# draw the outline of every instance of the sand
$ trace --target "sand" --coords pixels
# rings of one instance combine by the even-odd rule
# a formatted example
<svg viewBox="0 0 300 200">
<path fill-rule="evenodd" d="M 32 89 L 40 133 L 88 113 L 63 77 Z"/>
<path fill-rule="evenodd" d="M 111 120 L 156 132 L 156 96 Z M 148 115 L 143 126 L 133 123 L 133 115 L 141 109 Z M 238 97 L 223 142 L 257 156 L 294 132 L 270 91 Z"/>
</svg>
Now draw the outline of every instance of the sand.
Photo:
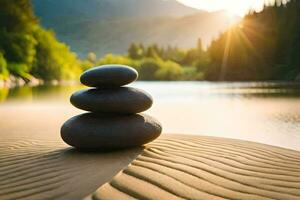
<svg viewBox="0 0 300 200">
<path fill-rule="evenodd" d="M 141 154 L 125 169 L 116 176 L 108 183 L 99 188 L 96 192 L 86 198 L 96 200 L 100 199 L 105 200 L 158 199 L 162 200 L 191 199 L 251 199 L 256 200 L 263 199 L 300 200 L 300 152 L 275 147 L 256 143 L 229 139 L 200 136 L 186 136 L 166 135 L 152 143 L 148 144 Z"/>
<path fill-rule="evenodd" d="M 22 105 L 16 103 L 12 103 L 4 106 L 0 104 L 0 200 L 15 200 L 19 199 L 40 200 L 51 199 L 72 200 L 81 199 L 94 192 L 97 188 L 110 180 L 140 154 L 143 148 L 138 148 L 121 151 L 111 152 L 86 153 L 76 151 L 65 144 L 61 140 L 59 131 L 62 123 L 75 114 L 71 111 L 62 106 L 54 104 L 52 105 L 47 102 L 46 104 L 30 104 L 22 103 Z"/>
<path fill-rule="evenodd" d="M 95 200 L 158 199 L 166 200 L 187 199 L 285 199 L 300 200 L 300 152 L 251 142 L 236 140 L 203 136 L 164 135 L 157 140 L 144 147 L 112 152 L 79 152 L 56 140 L 14 139 L 5 138 L 0 141 L 0 200 L 17 199 L 91 199 Z"/>
<path fill-rule="evenodd" d="M 63 145 L 59 145 L 56 141 L 50 142 L 30 140 L 24 140 L 20 141 L 1 141 L 0 156 L 0 200 L 28 199 L 32 200 L 37 199 L 81 199 L 94 191 L 101 185 L 105 183 L 131 162 L 140 152 L 141 148 L 132 149 L 123 151 L 106 153 L 89 153 L 79 152 Z"/>
<path fill-rule="evenodd" d="M 75 113 L 66 111 L 65 106 L 33 106 L 29 105 L 19 106 L 13 104 L 5 107 L 0 107 L 1 118 L 0 123 L 0 200 L 8 200 L 27 199 L 34 200 L 57 199 L 61 200 L 93 199 L 123 200 L 130 199 L 157 199 L 161 200 L 192 199 L 251 199 L 255 200 L 264 199 L 295 199 L 300 200 L 300 152 L 251 142 L 203 136 L 164 135 L 157 140 L 141 148 L 110 152 L 85 153 L 76 151 L 62 142 L 59 135 L 59 129 L 62 123 Z"/>
</svg>

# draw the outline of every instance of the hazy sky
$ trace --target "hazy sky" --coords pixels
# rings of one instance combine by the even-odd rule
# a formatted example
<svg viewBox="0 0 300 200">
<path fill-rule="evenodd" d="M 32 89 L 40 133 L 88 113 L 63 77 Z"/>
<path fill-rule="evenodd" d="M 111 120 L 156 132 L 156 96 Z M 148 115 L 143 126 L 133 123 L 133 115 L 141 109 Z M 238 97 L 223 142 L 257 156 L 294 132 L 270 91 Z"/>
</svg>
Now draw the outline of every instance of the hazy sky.
<svg viewBox="0 0 300 200">
<path fill-rule="evenodd" d="M 239 15 L 241 16 L 245 14 L 250 10 L 248 9 L 253 9 L 257 11 L 259 11 L 262 9 L 265 2 L 269 3 L 273 3 L 275 1 L 273 0 L 176 0 L 186 5 L 197 8 L 209 11 L 224 10 L 226 10 L 233 14 Z"/>
</svg>

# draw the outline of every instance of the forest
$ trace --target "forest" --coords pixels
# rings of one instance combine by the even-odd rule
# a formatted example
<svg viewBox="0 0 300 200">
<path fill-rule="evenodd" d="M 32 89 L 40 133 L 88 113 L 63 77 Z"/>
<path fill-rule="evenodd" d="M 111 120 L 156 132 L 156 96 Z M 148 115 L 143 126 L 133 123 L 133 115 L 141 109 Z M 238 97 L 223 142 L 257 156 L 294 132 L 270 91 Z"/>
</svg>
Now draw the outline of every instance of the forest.
<svg viewBox="0 0 300 200">
<path fill-rule="evenodd" d="M 72 79 L 79 75 L 81 71 L 81 66 L 76 54 L 72 53 L 67 45 L 57 41 L 54 32 L 45 29 L 39 25 L 39 21 L 33 13 L 31 2 L 30 0 L 20 0 L 16 1 L 6 0 L 0 0 L 0 79 L 6 79 L 10 74 L 21 77 L 27 81 L 34 77 L 36 77 L 44 80 L 63 79 Z"/>
<path fill-rule="evenodd" d="M 300 1 L 295 0 L 291 0 L 288 4 L 284 5 L 279 3 L 275 6 L 266 6 L 262 12 L 258 13 L 253 12 L 247 15 L 240 23 L 223 33 L 219 38 L 212 42 L 208 50 L 212 62 L 205 73 L 205 79 L 210 80 L 243 81 L 254 80 L 300 80 Z"/>
<path fill-rule="evenodd" d="M 240 21 L 211 42 L 208 47 L 203 47 L 201 39 L 195 42 L 195 47 L 191 49 L 183 49 L 172 46 L 163 46 L 159 44 L 148 44 L 132 43 L 125 54 L 121 55 L 108 54 L 100 58 L 93 52 L 89 53 L 85 59 L 79 59 L 77 55 L 71 51 L 67 45 L 58 41 L 54 32 L 41 27 L 39 20 L 33 13 L 30 0 L 20 0 L 16 1 L 6 0 L 0 0 L 0 79 L 7 79 L 10 74 L 21 77 L 25 80 L 35 77 L 44 80 L 65 80 L 77 78 L 82 71 L 93 66 L 112 63 L 130 65 L 139 71 L 141 80 L 194 80 L 227 81 L 299 80 L 300 74 L 300 1 L 292 0 L 286 4 L 277 3 L 273 6 L 266 6 L 262 12 L 250 12 Z"/>
</svg>

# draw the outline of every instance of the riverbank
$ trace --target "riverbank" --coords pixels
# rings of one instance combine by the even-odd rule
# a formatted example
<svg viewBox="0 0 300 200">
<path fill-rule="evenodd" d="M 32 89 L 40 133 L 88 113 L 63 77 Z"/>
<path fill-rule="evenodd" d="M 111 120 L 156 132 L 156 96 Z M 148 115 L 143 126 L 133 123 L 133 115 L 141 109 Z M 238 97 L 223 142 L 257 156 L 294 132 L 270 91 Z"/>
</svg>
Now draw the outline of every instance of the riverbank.
<svg viewBox="0 0 300 200">
<path fill-rule="evenodd" d="M 249 88 L 267 88 L 278 89 L 283 88 L 283 89 L 287 88 L 292 89 L 299 89 L 300 87 L 300 74 L 297 79 L 289 81 L 267 81 L 269 80 L 263 81 L 239 81 L 235 82 L 219 81 L 211 81 L 213 82 L 203 80 L 201 81 L 197 80 L 193 81 L 194 80 L 182 81 L 170 81 L 168 80 L 164 81 L 146 80 L 148 81 L 140 80 L 138 81 L 145 82 L 166 82 L 170 83 L 191 82 L 195 82 L 212 83 L 217 84 L 236 83 L 236 88 L 237 86 L 241 87 L 244 85 Z M 44 85 L 54 85 L 52 86 L 61 85 L 74 85 L 79 84 L 81 83 L 77 80 L 79 79 L 73 80 L 55 80 L 47 81 L 33 77 L 33 76 L 29 79 L 25 79 L 21 77 L 12 75 L 11 75 L 5 80 L 0 80 L 0 89 L 2 88 L 6 88 L 10 89 L 18 87 L 27 86 L 31 86 L 31 87 L 35 86 Z M 252 82 L 254 84 L 251 86 Z"/>
<path fill-rule="evenodd" d="M 44 82 L 43 80 L 32 77 L 31 79 L 26 79 L 12 75 L 11 75 L 5 80 L 0 80 L 0 88 L 12 88 L 19 87 L 27 85 L 32 86 L 36 86 L 44 84 Z"/>
<path fill-rule="evenodd" d="M 8 79 L 4 80 L 0 80 L 0 89 L 2 88 L 6 88 L 10 89 L 18 87 L 27 86 L 31 87 L 43 85 L 50 85 L 54 86 L 59 85 L 65 86 L 63 85 L 74 85 L 79 84 L 79 82 L 75 80 L 55 80 L 47 81 L 40 79 L 39 79 L 32 77 L 31 79 L 27 80 L 23 79 L 23 78 L 11 75 L 10 75 Z"/>
</svg>

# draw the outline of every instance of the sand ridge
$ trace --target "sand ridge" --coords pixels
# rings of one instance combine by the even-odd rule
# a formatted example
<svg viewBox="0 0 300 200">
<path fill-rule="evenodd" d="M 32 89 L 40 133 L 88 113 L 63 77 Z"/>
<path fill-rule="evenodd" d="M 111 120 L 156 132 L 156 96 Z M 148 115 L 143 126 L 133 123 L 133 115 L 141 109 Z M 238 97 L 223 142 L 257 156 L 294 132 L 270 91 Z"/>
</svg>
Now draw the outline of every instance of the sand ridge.
<svg viewBox="0 0 300 200">
<path fill-rule="evenodd" d="M 157 199 L 196 199 L 249 199 L 258 200 L 263 199 L 300 200 L 300 152 L 256 143 L 230 139 L 200 136 L 165 135 L 159 139 L 147 145 L 143 152 L 125 169 L 116 176 L 108 183 L 99 188 L 96 192 L 86 198 L 95 200 L 142 199 L 152 200 Z"/>
<path fill-rule="evenodd" d="M 124 200 L 142 199 L 149 200 L 160 199 L 164 200 L 195 199 L 251 199 L 256 200 L 265 199 L 300 200 L 300 152 L 252 142 L 204 136 L 170 135 L 166 134 L 143 148 L 137 148 L 112 152 L 79 152 L 69 147 L 59 140 L 41 139 L 30 139 L 30 135 L 23 138 L 17 136 L 2 137 L 0 144 L 0 200 L 19 199 L 41 200 L 48 199 L 63 199 Z"/>
<path fill-rule="evenodd" d="M 3 139 L 0 142 L 0 200 L 15 200 L 19 199 L 26 200 L 67 199 L 81 199 L 109 180 L 138 156 L 143 148 L 135 148 L 122 151 L 89 153 L 87 152 L 79 152 L 67 146 L 60 141 L 19 139 Z"/>
</svg>

